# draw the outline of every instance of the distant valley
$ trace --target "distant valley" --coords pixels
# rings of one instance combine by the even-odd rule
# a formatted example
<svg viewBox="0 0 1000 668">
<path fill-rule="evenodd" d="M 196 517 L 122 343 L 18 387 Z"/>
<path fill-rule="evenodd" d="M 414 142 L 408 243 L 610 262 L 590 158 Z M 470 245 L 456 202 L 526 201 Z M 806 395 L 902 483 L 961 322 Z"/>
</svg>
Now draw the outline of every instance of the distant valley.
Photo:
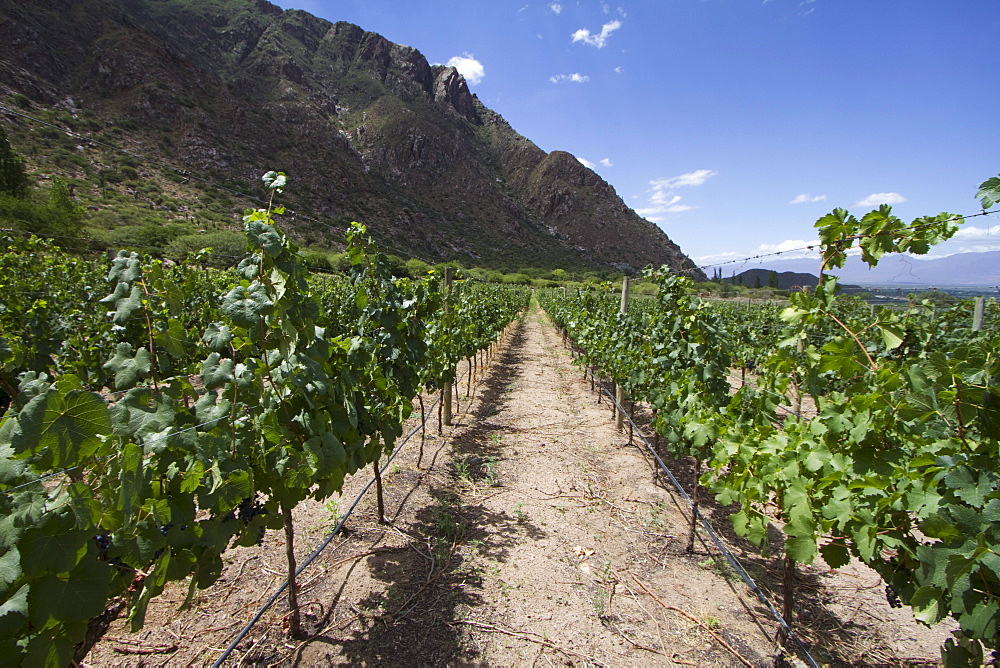
<svg viewBox="0 0 1000 668">
<path fill-rule="evenodd" d="M 965 286 L 988 288 L 1000 285 L 1000 251 L 982 253 L 963 253 L 935 259 L 927 259 L 911 256 L 888 256 L 883 258 L 875 268 L 871 269 L 857 256 L 850 256 L 845 267 L 829 272 L 838 276 L 842 282 L 870 286 L 928 287 Z M 819 269 L 819 260 L 815 258 L 804 258 L 764 262 L 753 266 L 780 272 L 790 271 L 817 274 Z M 748 267 L 741 267 L 737 274 Z M 728 277 L 729 271 L 723 274 Z"/>
</svg>

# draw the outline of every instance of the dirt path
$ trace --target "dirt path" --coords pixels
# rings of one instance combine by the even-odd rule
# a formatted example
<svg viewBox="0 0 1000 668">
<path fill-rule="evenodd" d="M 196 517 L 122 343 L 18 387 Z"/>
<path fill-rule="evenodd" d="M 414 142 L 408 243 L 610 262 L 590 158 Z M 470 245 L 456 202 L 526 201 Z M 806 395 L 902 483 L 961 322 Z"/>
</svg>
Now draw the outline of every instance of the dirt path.
<svg viewBox="0 0 1000 668">
<path fill-rule="evenodd" d="M 646 454 L 614 429 L 607 401 L 599 404 L 544 314 L 534 308 L 514 330 L 502 353 L 460 404 L 455 426 L 437 438 L 430 430 L 421 470 L 416 467 L 417 443 L 411 442 L 389 469 L 386 481 L 387 527 L 377 523 L 370 493 L 339 535 L 299 582 L 309 640 L 291 642 L 283 636 L 283 605 L 277 605 L 241 643 L 226 665 L 437 665 L 475 663 L 490 665 L 771 665 L 777 626 L 757 599 L 701 539 L 692 555 L 687 552 L 687 519 Z M 170 594 L 151 607 L 151 622 L 141 633 L 128 635 L 119 625 L 88 659 L 95 664 L 210 664 L 280 580 L 283 549 L 276 531 L 261 547 L 235 551 L 219 584 L 200 595 L 194 611 L 178 612 Z M 860 568 L 838 576 L 816 567 L 802 572 L 802 635 L 820 661 L 874 663 L 909 658 L 934 659 L 944 631 L 927 632 L 887 606 L 877 578 Z M 331 516 L 343 511 L 367 477 L 360 473 L 349 481 L 339 505 L 304 504 L 296 513 L 300 560 L 329 529 Z M 765 590 L 778 586 L 777 566 L 731 536 L 727 537 Z M 716 527 L 726 527 L 726 510 L 708 507 Z M 679 464 L 676 472 L 686 484 L 692 473 Z"/>
</svg>

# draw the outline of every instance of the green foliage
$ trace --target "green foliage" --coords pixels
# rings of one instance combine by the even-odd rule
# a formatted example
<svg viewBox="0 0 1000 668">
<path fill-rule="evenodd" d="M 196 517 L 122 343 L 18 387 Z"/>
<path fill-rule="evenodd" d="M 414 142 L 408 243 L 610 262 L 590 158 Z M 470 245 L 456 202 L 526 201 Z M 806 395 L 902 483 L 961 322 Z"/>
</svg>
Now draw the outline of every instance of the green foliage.
<svg viewBox="0 0 1000 668">
<path fill-rule="evenodd" d="M 172 239 L 163 250 L 163 255 L 179 262 L 204 249 L 208 249 L 207 253 L 200 257 L 200 261 L 211 266 L 222 267 L 233 267 L 242 259 L 245 249 L 245 237 L 237 232 L 225 231 L 187 234 Z"/>
<path fill-rule="evenodd" d="M 25 171 L 25 160 L 11 145 L 8 139 L 6 131 L 0 124 L 0 195 L 7 195 L 17 198 L 23 198 L 27 195 L 30 183 Z"/>
<path fill-rule="evenodd" d="M 656 427 L 671 454 L 709 458 L 711 470 L 701 478 L 722 505 L 739 504 L 731 517 L 736 533 L 764 545 L 770 522 L 778 519 L 785 535 L 783 553 L 794 562 L 810 564 L 820 555 L 835 568 L 857 559 L 874 568 L 919 621 L 932 624 L 950 615 L 962 630 L 942 648 L 947 663 L 982 662 L 985 648 L 996 649 L 1000 611 L 1000 459 L 1000 335 L 992 325 L 972 333 L 970 302 L 941 311 L 928 299 L 899 314 L 883 309 L 873 316 L 868 305 L 838 294 L 837 278 L 826 275 L 814 291 L 791 293 L 788 307 L 727 305 L 715 307 L 717 318 L 668 280 L 661 283 L 657 306 L 633 304 L 627 316 L 616 314 L 616 299 L 594 295 L 565 299 L 556 292 L 541 296 L 544 306 L 582 349 L 582 360 L 612 376 L 634 396 L 657 409 Z M 848 249 L 859 246 L 865 261 L 874 266 L 885 253 L 923 252 L 956 232 L 949 214 L 920 218 L 906 225 L 885 206 L 859 219 L 840 209 L 818 220 L 825 268 L 842 266 Z M 752 365 L 757 377 L 732 395 L 716 384 L 729 372 L 730 354 L 738 366 Z M 801 408 L 814 403 L 815 413 Z"/>
<path fill-rule="evenodd" d="M 34 193 L 34 197 L 21 198 L 8 195 L 0 195 L 0 221 L 16 229 L 52 239 L 61 247 L 67 250 L 78 251 L 87 247 L 88 236 L 83 226 L 84 218 L 84 210 L 73 199 L 66 181 L 55 179 L 47 192 Z"/>
<path fill-rule="evenodd" d="M 981 183 L 975 198 L 980 199 L 983 210 L 988 209 L 1000 201 L 1000 177 L 992 177 Z"/>
<path fill-rule="evenodd" d="M 340 489 L 345 476 L 371 464 L 393 448 L 419 388 L 453 374 L 457 360 L 490 343 L 527 298 L 507 290 L 483 291 L 459 287 L 444 297 L 434 276 L 418 281 L 396 278 L 359 225 L 350 232 L 350 281 L 311 282 L 297 249 L 274 223 L 281 207 L 247 212 L 243 257 L 235 271 L 204 271 L 199 263 L 165 263 L 122 250 L 105 272 L 38 239 L 0 237 L 0 281 L 6 287 L 0 314 L 0 521 L 0 659 L 15 666 L 29 658 L 54 665 L 70 663 L 89 623 L 113 597 L 126 599 L 133 628 L 141 627 L 148 604 L 170 582 L 190 578 L 189 596 L 218 579 L 226 547 L 258 542 L 265 527 L 279 528 L 289 509 L 309 495 L 322 500 Z M 280 173 L 265 180 L 273 194 L 284 184 Z"/>
</svg>

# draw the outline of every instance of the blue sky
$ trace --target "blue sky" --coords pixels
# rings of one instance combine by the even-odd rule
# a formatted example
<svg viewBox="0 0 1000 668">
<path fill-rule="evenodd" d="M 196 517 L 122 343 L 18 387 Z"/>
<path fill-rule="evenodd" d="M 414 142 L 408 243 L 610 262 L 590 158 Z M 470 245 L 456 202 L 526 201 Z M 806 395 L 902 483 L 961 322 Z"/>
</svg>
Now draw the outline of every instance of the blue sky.
<svg viewBox="0 0 1000 668">
<path fill-rule="evenodd" d="M 974 196 L 979 183 L 1000 172 L 1000 85 L 1000 0 L 634 0 L 619 3 L 596 0 L 527 2 L 410 0 L 277 0 L 281 7 L 302 9 L 332 21 L 345 20 L 421 51 L 431 63 L 455 64 L 481 100 L 544 150 L 568 150 L 608 181 L 630 207 L 657 224 L 700 264 L 809 245 L 815 238 L 813 222 L 836 206 L 861 214 L 886 201 L 904 221 L 943 211 L 966 215 L 980 211 Z M 959 236 L 932 254 L 1000 250 L 999 215 L 968 220 Z"/>
</svg>

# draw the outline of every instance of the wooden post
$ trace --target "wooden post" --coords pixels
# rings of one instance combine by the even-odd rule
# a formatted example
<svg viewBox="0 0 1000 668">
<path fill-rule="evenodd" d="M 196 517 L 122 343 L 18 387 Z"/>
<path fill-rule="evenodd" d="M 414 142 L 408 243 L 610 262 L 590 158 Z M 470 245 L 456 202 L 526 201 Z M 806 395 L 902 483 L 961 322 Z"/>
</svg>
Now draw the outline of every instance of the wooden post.
<svg viewBox="0 0 1000 668">
<path fill-rule="evenodd" d="M 443 424 L 450 426 L 453 424 L 452 403 L 452 382 L 445 382 L 441 389 L 441 399 L 443 415 Z M 442 282 L 442 292 L 446 295 L 450 292 L 452 267 L 445 267 Z"/>
<path fill-rule="evenodd" d="M 388 523 L 385 518 L 383 488 L 380 469 L 379 468 L 379 461 L 377 460 L 373 463 L 374 477 L 376 484 L 377 508 L 377 523 L 383 525 Z"/>
<path fill-rule="evenodd" d="M 284 520 L 285 541 L 286 547 L 288 605 L 289 605 L 288 622 L 289 626 L 288 631 L 290 638 L 301 638 L 301 625 L 298 601 L 298 588 L 295 580 L 296 564 L 294 549 L 294 536 L 293 517 L 291 509 L 282 505 L 281 509 Z"/>
<path fill-rule="evenodd" d="M 982 330 L 985 310 L 985 296 L 976 297 L 974 308 L 972 330 L 974 332 L 978 332 Z"/>
<path fill-rule="evenodd" d="M 615 411 L 615 429 L 619 431 L 623 431 L 624 414 L 622 408 L 624 401 L 624 391 L 620 383 L 617 383 L 615 393 L 616 402 Z M 620 314 L 627 314 L 629 295 L 629 279 L 627 275 L 623 277 L 621 300 L 620 305 Z"/>
</svg>

